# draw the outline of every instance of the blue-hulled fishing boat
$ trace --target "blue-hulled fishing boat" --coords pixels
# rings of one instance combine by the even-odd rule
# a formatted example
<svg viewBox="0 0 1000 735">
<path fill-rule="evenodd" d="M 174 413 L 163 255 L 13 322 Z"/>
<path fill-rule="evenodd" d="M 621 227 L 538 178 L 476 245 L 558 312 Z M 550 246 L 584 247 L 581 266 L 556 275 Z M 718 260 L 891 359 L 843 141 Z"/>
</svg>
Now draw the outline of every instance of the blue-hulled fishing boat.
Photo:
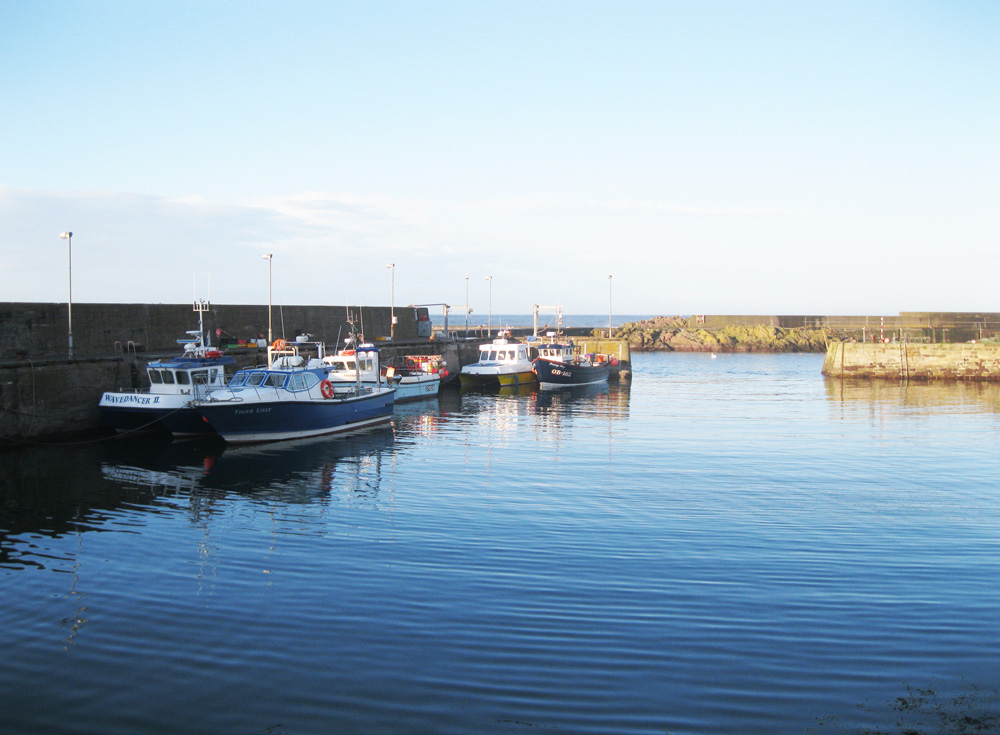
<svg viewBox="0 0 1000 735">
<path fill-rule="evenodd" d="M 298 337 L 293 343 L 278 339 L 269 349 L 267 365 L 239 370 L 224 388 L 213 390 L 194 404 L 200 414 L 228 443 L 256 443 L 356 431 L 387 422 L 391 419 L 395 395 L 394 389 L 386 386 L 363 384 L 358 373 L 355 383 L 335 382 L 328 378 L 332 366 L 324 361 L 324 344 Z"/>
</svg>

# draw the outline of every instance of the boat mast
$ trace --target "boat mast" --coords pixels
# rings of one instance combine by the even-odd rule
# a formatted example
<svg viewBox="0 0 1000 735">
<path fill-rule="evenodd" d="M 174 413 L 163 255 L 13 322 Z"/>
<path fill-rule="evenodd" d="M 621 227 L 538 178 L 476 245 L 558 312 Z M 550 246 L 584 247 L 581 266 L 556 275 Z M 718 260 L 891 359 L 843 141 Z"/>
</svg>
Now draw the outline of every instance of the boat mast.
<svg viewBox="0 0 1000 735">
<path fill-rule="evenodd" d="M 210 334 L 206 340 L 203 322 L 203 314 L 211 309 L 208 300 L 199 300 L 195 299 L 193 310 L 199 313 L 199 328 L 198 332 L 199 336 L 198 343 L 199 348 L 206 349 L 210 349 L 211 345 Z"/>
</svg>

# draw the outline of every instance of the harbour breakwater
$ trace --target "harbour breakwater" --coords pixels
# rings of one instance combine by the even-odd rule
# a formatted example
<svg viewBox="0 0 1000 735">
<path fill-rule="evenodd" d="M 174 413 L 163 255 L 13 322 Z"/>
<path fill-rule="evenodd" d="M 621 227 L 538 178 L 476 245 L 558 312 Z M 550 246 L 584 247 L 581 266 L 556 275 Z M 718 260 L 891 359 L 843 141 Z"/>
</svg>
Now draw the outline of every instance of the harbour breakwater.
<svg viewBox="0 0 1000 735">
<path fill-rule="evenodd" d="M 830 343 L 822 370 L 825 376 L 839 378 L 870 378 L 908 381 L 915 380 L 1000 381 L 1000 344 L 975 342 L 947 344 L 935 343 L 927 344 L 902 342 L 877 344 L 850 342 Z"/>
<path fill-rule="evenodd" d="M 629 344 L 630 348 L 639 351 L 720 352 L 824 352 L 834 332 L 830 329 L 799 327 L 787 328 L 765 324 L 728 324 L 720 328 L 692 327 L 688 318 L 678 317 L 657 317 L 653 319 L 629 323 L 615 330 L 615 335 Z"/>
<path fill-rule="evenodd" d="M 660 316 L 626 324 L 614 330 L 615 336 L 627 340 L 632 349 L 643 351 L 768 352 L 825 352 L 832 342 L 880 343 L 887 339 L 895 343 L 959 343 L 997 339 L 1000 335 L 1000 313 L 942 312 L 902 312 L 896 316 L 743 315 Z"/>
</svg>

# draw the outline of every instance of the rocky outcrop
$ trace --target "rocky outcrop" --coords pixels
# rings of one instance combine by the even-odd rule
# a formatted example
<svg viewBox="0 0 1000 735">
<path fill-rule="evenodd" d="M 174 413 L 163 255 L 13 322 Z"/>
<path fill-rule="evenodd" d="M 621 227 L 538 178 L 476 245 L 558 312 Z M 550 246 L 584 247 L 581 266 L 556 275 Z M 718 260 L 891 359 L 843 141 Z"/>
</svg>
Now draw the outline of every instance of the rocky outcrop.
<svg viewBox="0 0 1000 735">
<path fill-rule="evenodd" d="M 652 319 L 628 323 L 615 330 L 615 336 L 628 341 L 630 349 L 642 351 L 773 352 L 826 352 L 829 341 L 835 337 L 833 330 L 818 328 L 785 328 L 761 325 L 730 325 L 716 329 L 690 329 L 686 318 L 677 316 L 669 317 L 658 316 Z"/>
</svg>

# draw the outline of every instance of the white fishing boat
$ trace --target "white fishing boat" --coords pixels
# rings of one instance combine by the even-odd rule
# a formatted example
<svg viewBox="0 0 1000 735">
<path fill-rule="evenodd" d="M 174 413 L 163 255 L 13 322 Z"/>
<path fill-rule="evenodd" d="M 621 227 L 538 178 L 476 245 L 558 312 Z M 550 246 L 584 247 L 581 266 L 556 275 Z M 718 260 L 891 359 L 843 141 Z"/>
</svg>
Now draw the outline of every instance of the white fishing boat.
<svg viewBox="0 0 1000 735">
<path fill-rule="evenodd" d="M 491 385 L 510 386 L 527 385 L 538 382 L 533 369 L 533 361 L 538 356 L 537 345 L 509 340 L 509 331 L 502 331 L 500 336 L 491 342 L 479 345 L 479 358 L 477 362 L 462 366 L 460 373 L 460 381 L 463 386 L 486 386 Z"/>
<path fill-rule="evenodd" d="M 208 302 L 197 302 L 194 307 L 199 313 L 199 329 L 186 332 L 188 338 L 177 341 L 184 346 L 181 356 L 150 361 L 145 368 L 150 388 L 132 391 L 104 392 L 98 405 L 106 423 L 118 432 L 150 430 L 168 431 L 177 436 L 210 434 L 214 431 L 191 405 L 193 400 L 208 391 L 224 387 L 227 379 L 227 368 L 235 365 L 235 359 L 212 347 L 204 332 L 201 316 Z"/>
<path fill-rule="evenodd" d="M 441 356 L 431 355 L 410 355 L 406 356 L 398 356 L 389 360 L 381 370 L 386 381 L 397 390 L 397 402 L 410 401 L 436 396 L 442 383 L 449 376 L 449 372 L 442 362 Z"/>
<path fill-rule="evenodd" d="M 396 389 L 395 403 L 401 403 L 437 395 L 441 382 L 441 376 L 435 362 L 429 359 L 418 362 L 409 358 L 395 358 L 382 366 L 378 348 L 372 343 L 355 343 L 348 340 L 345 348 L 323 358 L 330 369 L 329 380 L 335 383 L 354 383 L 359 376 L 363 386 L 390 386 Z"/>
</svg>

